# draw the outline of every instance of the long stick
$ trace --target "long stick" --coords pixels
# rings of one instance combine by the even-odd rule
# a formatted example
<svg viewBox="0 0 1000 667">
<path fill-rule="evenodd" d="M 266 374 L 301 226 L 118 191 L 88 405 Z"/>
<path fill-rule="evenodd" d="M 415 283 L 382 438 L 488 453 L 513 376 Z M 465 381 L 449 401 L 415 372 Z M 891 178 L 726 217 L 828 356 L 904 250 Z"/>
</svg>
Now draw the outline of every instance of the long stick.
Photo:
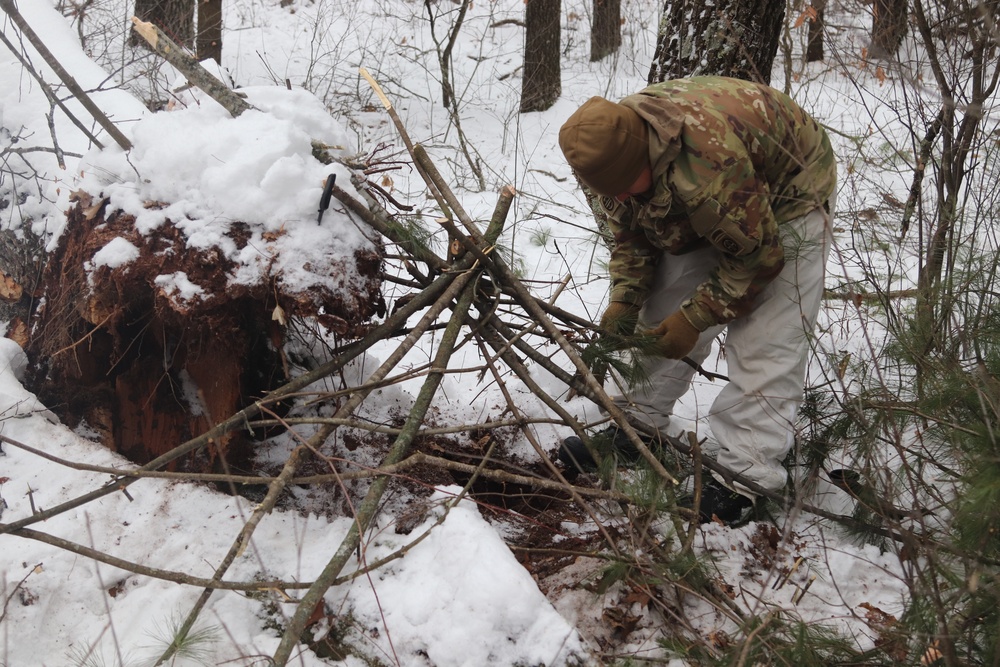
<svg viewBox="0 0 1000 667">
<path fill-rule="evenodd" d="M 403 325 L 412 314 L 424 308 L 441 294 L 457 276 L 444 274 L 409 302 L 400 307 L 378 327 L 333 359 L 283 386 L 200 435 L 188 441 L 139 468 L 138 471 L 157 470 L 171 462 L 207 445 L 210 440 L 217 439 L 231 430 L 242 427 L 262 410 L 265 405 L 292 394 L 336 372 L 352 359 L 378 341 L 385 338 Z M 53 507 L 33 514 L 28 517 L 5 524 L 0 523 L 0 534 L 16 533 L 18 529 L 47 519 L 123 489 L 139 479 L 128 472 L 122 472 L 120 476 L 99 488 Z"/>
<path fill-rule="evenodd" d="M 639 436 L 628 417 L 608 396 L 575 349 L 564 337 L 520 280 L 497 253 L 491 253 L 487 260 L 498 275 L 513 291 L 515 297 L 531 316 L 559 346 L 580 373 L 587 388 L 598 403 L 620 427 L 632 443 L 657 474 L 674 485 L 679 483 L 667 470 Z M 435 183 L 459 219 L 480 248 L 488 247 L 482 236 L 444 181 L 422 146 L 416 145 L 412 157 L 423 166 L 421 173 L 426 173 Z"/>
<path fill-rule="evenodd" d="M 274 664 L 278 667 L 284 667 L 290 658 L 292 651 L 299 643 L 309 617 L 360 544 L 362 535 L 378 511 L 379 504 L 389 482 L 389 477 L 380 477 L 374 481 L 359 507 L 354 521 L 336 553 L 300 601 L 292 618 L 287 625 L 281 641 L 273 657 Z M 463 323 L 463 317 L 458 313 L 469 310 L 475 291 L 475 284 L 464 280 L 464 288 L 456 309 L 456 316 L 449 321 L 434 360 L 434 371 L 427 377 L 402 428 L 402 432 L 393 444 L 382 465 L 390 465 L 404 459 L 407 454 L 428 409 L 432 399 L 444 376 L 444 370 L 447 366 Z"/>
<path fill-rule="evenodd" d="M 132 21 L 135 32 L 143 38 L 155 52 L 180 71 L 192 85 L 196 86 L 215 100 L 235 117 L 254 108 L 209 72 L 192 56 L 168 37 L 165 33 L 152 23 L 143 21 L 133 16 Z"/>
<path fill-rule="evenodd" d="M 389 115 L 401 137 L 408 152 L 412 155 L 414 145 L 394 107 L 377 82 L 363 66 L 359 71 L 361 75 L 370 85 Z M 430 181 L 422 171 L 422 165 L 414 164 L 445 216 L 450 217 L 451 213 L 446 202 L 436 184 Z"/>
<path fill-rule="evenodd" d="M 76 127 L 98 148 L 103 150 L 104 146 L 96 137 L 69 109 L 61 99 L 52 91 L 51 87 L 31 65 L 6 35 L 0 32 L 0 39 L 38 83 L 41 89 L 51 103 L 59 107 Z"/>
<path fill-rule="evenodd" d="M 108 133 L 118 144 L 124 150 L 131 150 L 132 144 L 62 66 L 40 38 L 27 23 L 14 4 L 13 0 L 0 0 L 0 7 L 9 17 L 71 92 L 81 103 L 93 117 Z"/>
</svg>

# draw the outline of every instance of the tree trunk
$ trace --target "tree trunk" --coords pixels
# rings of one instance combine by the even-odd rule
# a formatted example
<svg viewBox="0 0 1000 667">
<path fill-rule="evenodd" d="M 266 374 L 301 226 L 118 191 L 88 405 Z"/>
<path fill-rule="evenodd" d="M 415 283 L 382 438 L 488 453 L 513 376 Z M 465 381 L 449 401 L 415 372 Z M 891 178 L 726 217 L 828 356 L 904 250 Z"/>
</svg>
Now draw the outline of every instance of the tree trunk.
<svg viewBox="0 0 1000 667">
<path fill-rule="evenodd" d="M 221 66 L 222 60 L 222 0 L 198 0 L 197 58 L 200 62 L 209 59 L 213 59 Z"/>
<path fill-rule="evenodd" d="M 560 0 L 526 0 L 526 27 L 524 72 L 520 108 L 520 112 L 542 111 L 551 107 L 561 94 L 560 54 L 561 49 L 560 28 L 561 6 Z"/>
<path fill-rule="evenodd" d="M 785 0 L 719 0 L 710 6 L 703 0 L 665 0 L 660 32 L 648 78 L 650 84 L 670 79 L 698 75 L 722 75 L 765 83 L 770 83 L 772 64 L 776 54 L 785 13 Z"/>
<path fill-rule="evenodd" d="M 806 62 L 816 62 L 824 60 L 824 32 L 825 26 L 824 17 L 827 0 L 813 0 L 812 5 L 813 14 L 810 17 L 808 28 L 808 37 L 806 53 Z"/>
<path fill-rule="evenodd" d="M 590 61 L 595 62 L 617 51 L 621 44 L 621 0 L 593 0 L 593 24 L 591 34 L 591 46 Z"/>
<path fill-rule="evenodd" d="M 906 33 L 908 12 L 908 0 L 875 0 L 873 6 L 872 39 L 868 55 L 873 58 L 892 58 L 898 50 Z"/>
<path fill-rule="evenodd" d="M 175 42 L 189 49 L 193 49 L 195 33 L 195 0 L 135 0 L 135 16 L 145 21 L 151 22 L 160 28 Z M 137 37 L 133 35 L 133 43 L 138 43 Z"/>
</svg>

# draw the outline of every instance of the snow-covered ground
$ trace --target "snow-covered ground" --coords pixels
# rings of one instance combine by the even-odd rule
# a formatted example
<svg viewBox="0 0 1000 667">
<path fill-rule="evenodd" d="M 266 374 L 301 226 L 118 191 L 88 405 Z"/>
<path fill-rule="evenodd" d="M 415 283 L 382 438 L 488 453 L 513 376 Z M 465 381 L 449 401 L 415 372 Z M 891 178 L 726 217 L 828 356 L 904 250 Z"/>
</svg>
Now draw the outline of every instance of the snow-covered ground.
<svg viewBox="0 0 1000 667">
<path fill-rule="evenodd" d="M 591 230 L 592 219 L 555 142 L 557 127 L 589 96 L 621 97 L 642 87 L 654 44 L 659 2 L 627 0 L 621 53 L 596 64 L 588 62 L 587 3 L 565 2 L 563 94 L 553 109 L 518 115 L 523 28 L 503 20 L 523 18 L 520 0 L 473 3 L 452 58 L 463 132 L 483 172 L 486 190 L 479 190 L 440 100 L 439 71 L 423 4 L 396 0 L 354 3 L 241 0 L 225 3 L 224 69 L 256 109 L 234 119 L 211 100 L 190 91 L 176 94 L 169 110 L 153 114 L 122 88 L 94 93 L 93 98 L 135 145 L 127 154 L 93 126 L 107 149 L 94 150 L 59 110 L 52 115 L 65 169 L 51 152 L 24 153 L 40 177 L 22 185 L 20 204 L 0 207 L 4 229 L 27 223 L 53 246 L 64 225 L 71 191 L 101 194 L 137 217 L 137 229 L 150 234 L 167 218 L 181 222 L 192 246 L 219 245 L 244 267 L 238 280 L 255 280 L 264 271 L 280 272 L 285 284 L 317 280 L 330 256 L 351 252 L 368 238 L 336 203 L 317 226 L 316 207 L 328 168 L 310 156 L 310 141 L 321 140 L 346 157 L 381 151 L 405 159 L 398 135 L 358 69 L 365 66 L 380 83 L 414 139 L 426 145 L 474 220 L 489 219 L 501 186 L 511 183 L 519 191 L 502 244 L 518 251 L 518 271 L 540 297 L 550 298 L 566 274 L 572 278 L 556 305 L 588 318 L 598 318 L 606 299 L 605 250 Z M 96 561 L 80 550 L 89 548 L 150 568 L 209 579 L 254 509 L 254 503 L 191 482 L 147 479 L 28 527 L 38 534 L 0 535 L 0 665 L 138 665 L 158 657 L 203 590 Z M 364 539 L 363 561 L 368 564 L 418 541 L 387 565 L 330 588 L 318 633 L 331 625 L 380 664 L 456 666 L 598 663 L 602 601 L 577 585 L 595 569 L 567 569 L 547 597 L 506 546 L 502 535 L 455 486 L 435 491 L 426 514 L 408 534 L 398 534 L 383 517 Z M 733 530 L 711 525 L 701 529 L 695 546 L 716 558 L 719 574 L 743 609 L 760 616 L 776 608 L 808 622 L 828 623 L 869 647 L 876 633 L 866 621 L 872 608 L 898 615 L 906 592 L 895 556 L 857 543 L 836 525 L 805 514 L 789 523 L 766 567 L 755 553 L 769 529 L 760 523 Z M 26 359 L 16 343 L 0 338 L 0 435 L 7 439 L 0 457 L 0 521 L 7 525 L 90 492 L 108 481 L 108 472 L 78 468 L 127 469 L 132 464 L 62 425 L 21 384 Z M 854 165 L 840 192 L 840 211 L 855 211 L 887 191 L 905 198 L 905 184 L 859 160 L 860 145 L 844 137 L 864 135 L 876 116 L 890 135 L 892 115 L 881 116 L 879 100 L 895 90 L 858 66 L 850 78 L 830 62 L 796 67 L 791 93 L 833 130 L 842 163 Z M 278 509 L 265 517 L 225 580 L 311 582 L 337 550 L 353 519 Z M 277 587 L 262 592 L 216 591 L 198 622 L 206 638 L 171 664 L 264 665 L 280 641 L 279 627 L 296 607 Z M 81 48 L 76 24 L 43 0 L 19 2 L 22 14 L 84 89 L 109 88 L 109 70 L 129 57 L 125 2 L 100 2 L 83 27 L 88 42 Z M 0 48 L 0 148 L 51 147 L 48 101 L 9 50 Z M 503 405 L 497 388 L 470 371 L 447 376 L 437 401 L 438 421 L 473 424 L 497 417 Z M 833 301 L 824 315 L 820 348 L 833 355 L 859 344 L 862 324 L 848 307 Z M 431 221 L 435 215 L 415 173 L 406 166 L 379 181 Z M 642 618 L 629 646 L 640 656 L 656 655 L 654 611 L 637 600 L 628 609 Z M 700 379 L 679 410 L 683 426 L 695 429 L 717 386 Z M 397 384 L 365 407 L 371 417 L 393 406 L 405 415 L 419 380 Z M 709 605 L 691 596 L 683 607 L 697 632 L 734 628 Z M 850 237 L 845 231 L 829 266 L 831 288 L 856 275 Z M 223 234 L 232 220 L 249 223 L 262 243 L 242 250 L 226 246 Z M 291 665 L 366 664 L 359 656 L 321 658 L 300 646 Z M 813 501 L 841 513 L 851 508 L 846 496 L 820 481 Z M 139 89 L 142 77 L 175 85 L 168 67 L 155 76 L 133 68 L 111 73 Z M 101 265 L 126 265 L 135 248 L 115 242 L 99 255 Z M 199 288 L 177 275 L 164 277 L 164 286 L 184 298 L 198 298 Z M 434 353 L 432 336 L 407 355 L 401 367 L 424 365 Z M 544 407 L 517 382 L 510 381 L 529 415 L 544 415 Z M 595 407 L 579 397 L 564 405 L 589 421 L 601 418 Z M 482 360 L 468 345 L 452 360 L 455 368 L 476 368 Z M 454 12 L 450 3 L 436 3 L 438 40 Z M 858 36 L 845 29 L 835 35 L 842 55 L 852 53 Z M 553 447 L 566 428 L 538 426 L 539 440 Z M 390 341 L 372 349 L 370 369 L 397 344 Z M 515 440 L 516 456 L 535 457 L 527 441 Z M 547 373 L 537 373 L 544 389 L 563 391 Z M 37 54 L 26 47 L 34 66 L 56 81 Z M 1 18 L 2 32 L 18 44 L 18 30 Z M 81 105 L 67 101 L 74 114 L 92 125 Z M 567 535 L 586 534 L 593 526 L 566 526 Z M 349 170 L 337 165 L 338 184 L 349 184 Z M 45 534 L 81 547 L 47 544 Z"/>
</svg>

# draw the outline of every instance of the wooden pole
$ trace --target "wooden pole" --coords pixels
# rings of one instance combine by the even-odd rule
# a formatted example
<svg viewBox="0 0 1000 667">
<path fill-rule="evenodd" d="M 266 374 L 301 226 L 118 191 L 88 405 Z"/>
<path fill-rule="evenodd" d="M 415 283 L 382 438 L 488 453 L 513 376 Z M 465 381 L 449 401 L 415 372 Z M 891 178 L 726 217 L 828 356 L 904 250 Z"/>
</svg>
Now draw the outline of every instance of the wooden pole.
<svg viewBox="0 0 1000 667">
<path fill-rule="evenodd" d="M 132 21 L 135 32 L 147 42 L 155 53 L 161 56 L 185 76 L 189 83 L 202 90 L 230 112 L 232 116 L 236 117 L 253 107 L 202 66 L 194 57 L 168 37 L 165 33 L 152 23 L 143 21 L 133 16 Z M 1 0 L 7 2 L 11 0 Z"/>
</svg>

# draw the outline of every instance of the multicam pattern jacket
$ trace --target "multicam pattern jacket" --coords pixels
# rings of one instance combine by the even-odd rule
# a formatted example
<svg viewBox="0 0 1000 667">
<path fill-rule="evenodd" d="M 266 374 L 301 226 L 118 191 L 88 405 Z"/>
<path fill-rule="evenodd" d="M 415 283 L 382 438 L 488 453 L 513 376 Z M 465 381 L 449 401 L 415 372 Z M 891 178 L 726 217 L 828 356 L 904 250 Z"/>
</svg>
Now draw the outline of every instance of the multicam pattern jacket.
<svg viewBox="0 0 1000 667">
<path fill-rule="evenodd" d="M 708 279 L 681 307 L 687 317 L 698 330 L 730 321 L 748 313 L 757 294 L 781 272 L 785 259 L 780 236 L 781 225 L 824 205 L 834 191 L 836 178 L 835 157 L 825 130 L 786 95 L 767 86 L 721 77 L 698 77 L 657 83 L 619 102 L 637 112 L 650 125 L 650 159 L 655 187 L 644 197 L 632 197 L 621 203 L 609 197 L 600 198 L 616 242 L 609 265 L 612 282 L 611 300 L 639 305 L 646 299 L 656 265 L 663 253 L 682 254 L 711 243 L 720 251 L 721 260 Z"/>
</svg>

